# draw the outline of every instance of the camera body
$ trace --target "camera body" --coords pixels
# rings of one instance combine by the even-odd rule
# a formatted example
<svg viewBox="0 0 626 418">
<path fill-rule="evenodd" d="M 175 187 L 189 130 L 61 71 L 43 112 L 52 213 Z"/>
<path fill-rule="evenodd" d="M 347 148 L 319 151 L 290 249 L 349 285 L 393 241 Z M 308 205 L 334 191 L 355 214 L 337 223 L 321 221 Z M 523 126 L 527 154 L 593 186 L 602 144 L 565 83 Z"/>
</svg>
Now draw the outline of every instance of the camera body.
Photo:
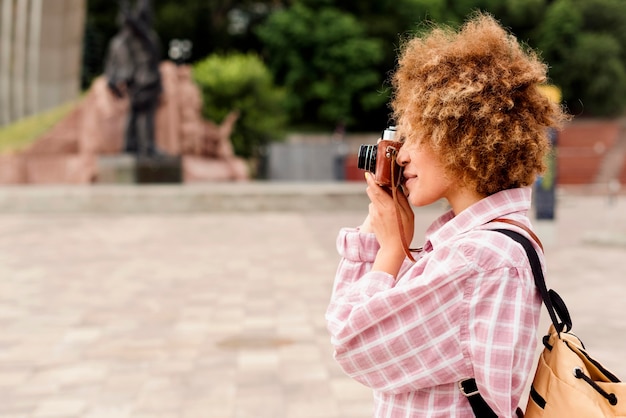
<svg viewBox="0 0 626 418">
<path fill-rule="evenodd" d="M 403 144 L 394 140 L 396 132 L 395 126 L 391 126 L 384 130 L 380 141 L 375 145 L 361 145 L 359 149 L 358 156 L 357 167 L 373 174 L 377 184 L 386 187 L 399 186 L 402 172 L 402 167 L 396 163 L 396 156 Z"/>
</svg>

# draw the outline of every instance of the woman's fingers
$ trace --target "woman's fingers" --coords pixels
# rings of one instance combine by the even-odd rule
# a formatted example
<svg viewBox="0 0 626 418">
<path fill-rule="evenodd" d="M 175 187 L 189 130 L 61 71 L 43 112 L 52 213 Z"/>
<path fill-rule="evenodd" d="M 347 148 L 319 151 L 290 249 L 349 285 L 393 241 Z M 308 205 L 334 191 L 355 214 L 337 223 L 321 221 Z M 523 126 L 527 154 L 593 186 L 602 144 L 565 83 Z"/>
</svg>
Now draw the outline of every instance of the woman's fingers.
<svg viewBox="0 0 626 418">
<path fill-rule="evenodd" d="M 375 182 L 374 177 L 370 172 L 366 172 L 366 180 L 368 186 L 366 190 L 368 196 L 373 203 L 379 204 L 385 207 L 394 202 L 393 200 L 388 192 L 382 187 Z"/>
<path fill-rule="evenodd" d="M 399 214 L 402 220 L 403 229 L 402 233 L 410 243 L 413 236 L 414 218 L 413 211 L 407 198 L 400 189 L 396 195 L 399 202 L 395 203 L 392 195 L 388 190 L 380 186 L 374 181 L 374 176 L 370 173 L 366 173 L 367 186 L 367 193 L 371 202 L 368 208 L 369 226 L 376 235 L 382 247 L 389 244 L 396 246 L 400 244 L 397 215 Z"/>
</svg>

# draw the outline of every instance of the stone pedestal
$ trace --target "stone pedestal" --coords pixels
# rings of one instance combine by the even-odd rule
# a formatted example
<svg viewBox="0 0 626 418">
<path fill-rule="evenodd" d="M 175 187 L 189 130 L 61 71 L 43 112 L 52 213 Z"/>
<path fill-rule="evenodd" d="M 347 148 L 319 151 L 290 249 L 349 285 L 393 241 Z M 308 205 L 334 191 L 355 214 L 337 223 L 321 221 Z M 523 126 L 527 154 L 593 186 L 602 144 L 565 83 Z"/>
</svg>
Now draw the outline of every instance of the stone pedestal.
<svg viewBox="0 0 626 418">
<path fill-rule="evenodd" d="M 136 157 L 130 155 L 120 154 L 118 155 L 103 155 L 98 157 L 97 166 L 97 173 L 96 182 L 104 184 L 136 184 Z"/>
<path fill-rule="evenodd" d="M 129 154 L 121 154 L 117 155 L 98 156 L 96 182 L 102 184 L 144 184 L 167 183 L 182 183 L 183 178 L 181 157 L 177 156 L 139 157 Z"/>
<path fill-rule="evenodd" d="M 137 158 L 135 168 L 135 175 L 136 183 L 141 184 L 164 183 L 182 183 L 182 161 L 180 156 L 159 156 L 157 157 L 141 157 Z"/>
</svg>

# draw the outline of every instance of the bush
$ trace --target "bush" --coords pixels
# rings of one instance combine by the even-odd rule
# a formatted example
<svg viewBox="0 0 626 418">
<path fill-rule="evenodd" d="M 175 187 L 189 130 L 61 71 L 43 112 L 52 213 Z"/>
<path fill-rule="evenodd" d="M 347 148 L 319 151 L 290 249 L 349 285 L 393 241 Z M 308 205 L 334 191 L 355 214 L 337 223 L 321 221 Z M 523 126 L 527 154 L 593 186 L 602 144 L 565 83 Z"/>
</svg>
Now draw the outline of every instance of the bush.
<svg viewBox="0 0 626 418">
<path fill-rule="evenodd" d="M 234 53 L 226 56 L 214 54 L 195 64 L 193 68 L 193 75 L 203 94 L 203 116 L 217 123 L 221 122 L 230 111 L 237 110 L 240 114 L 231 138 L 236 154 L 245 158 L 258 157 L 262 152 L 265 145 L 272 141 L 283 139 L 286 120 L 284 108 L 284 92 L 274 85 L 271 74 L 257 55 L 253 54 Z"/>
<path fill-rule="evenodd" d="M 291 7 L 274 12 L 263 25 L 256 30 L 265 47 L 268 61 L 278 83 L 285 86 L 290 93 L 287 104 L 292 124 L 322 124 L 332 129 L 338 124 L 350 126 L 354 121 L 353 116 L 356 109 L 367 111 L 383 105 L 389 96 L 380 92 L 384 76 L 376 68 L 383 58 L 382 42 L 378 39 L 367 36 L 364 25 L 354 16 L 331 7 L 312 8 L 300 3 L 294 3 Z"/>
</svg>

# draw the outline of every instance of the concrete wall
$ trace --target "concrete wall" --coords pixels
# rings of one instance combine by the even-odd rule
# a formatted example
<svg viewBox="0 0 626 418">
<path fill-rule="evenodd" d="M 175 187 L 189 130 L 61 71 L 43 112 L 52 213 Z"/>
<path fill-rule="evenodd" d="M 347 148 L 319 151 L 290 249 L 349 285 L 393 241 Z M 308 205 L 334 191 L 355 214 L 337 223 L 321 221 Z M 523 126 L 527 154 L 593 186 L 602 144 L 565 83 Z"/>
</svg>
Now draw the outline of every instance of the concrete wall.
<svg viewBox="0 0 626 418">
<path fill-rule="evenodd" d="M 379 133 L 365 133 L 363 134 L 351 134 L 340 140 L 329 135 L 313 135 L 299 134 L 289 136 L 285 142 L 270 144 L 267 156 L 267 176 L 269 180 L 286 181 L 323 181 L 344 180 L 346 175 L 346 158 L 354 159 L 360 144 L 375 144 Z"/>
<path fill-rule="evenodd" d="M 338 179 L 341 176 L 337 170 L 341 169 L 339 160 L 341 153 L 338 144 L 326 143 L 319 144 L 305 143 L 272 143 L 269 150 L 268 159 L 269 179 L 281 181 L 329 181 Z"/>
<path fill-rule="evenodd" d="M 80 82 L 82 51 L 86 6 L 86 0 L 0 0 L 0 126 L 30 115 L 47 110 L 77 97 L 80 93 Z"/>
</svg>

